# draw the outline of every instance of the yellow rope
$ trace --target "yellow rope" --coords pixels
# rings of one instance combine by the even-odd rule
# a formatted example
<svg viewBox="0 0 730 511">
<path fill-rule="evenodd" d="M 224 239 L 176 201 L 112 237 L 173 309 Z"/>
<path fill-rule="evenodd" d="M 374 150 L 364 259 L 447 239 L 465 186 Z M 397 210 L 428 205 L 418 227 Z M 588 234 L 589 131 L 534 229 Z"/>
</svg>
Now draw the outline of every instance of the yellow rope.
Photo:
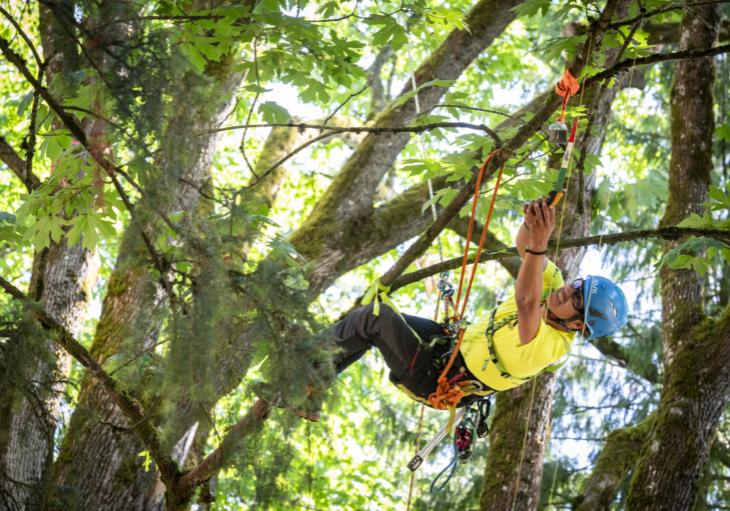
<svg viewBox="0 0 730 511">
<path fill-rule="evenodd" d="M 609 181 L 608 192 L 600 236 L 599 239 L 598 250 L 600 250 L 602 246 L 602 239 L 604 234 L 608 210 L 609 208 L 611 193 L 611 185 L 613 174 L 613 170 L 609 175 Z M 638 55 L 638 47 L 635 51 L 634 60 L 631 68 L 629 84 L 628 83 L 626 99 L 624 103 L 624 117 L 625 117 L 628 107 L 630 91 L 634 72 L 636 59 Z M 589 293 L 587 302 L 585 305 L 585 311 L 590 307 L 591 294 Z M 619 135 L 619 140 L 622 136 L 624 127 L 624 123 L 621 123 Z M 639 31 L 642 29 L 643 25 L 643 12 L 640 22 Z M 583 327 L 581 334 L 584 334 L 586 325 L 585 326 L 585 321 Z"/>
<path fill-rule="evenodd" d="M 534 399 L 534 395 L 536 384 L 536 378 L 533 379 L 533 385 L 531 393 L 530 401 L 527 418 L 521 456 L 519 465 L 515 487 L 515 493 L 511 510 L 514 511 L 516 503 L 520 480 L 521 474 L 521 469 L 524 457 L 527 437 L 529 432 L 529 426 L 531 414 L 532 407 Z"/>
<path fill-rule="evenodd" d="M 415 447 L 415 454 L 418 455 L 420 448 L 420 439 L 425 409 L 425 405 L 421 405 L 421 412 L 420 416 L 418 432 Z M 409 492 L 408 496 L 407 509 L 406 511 L 410 511 L 412 495 L 413 490 L 414 486 L 415 476 L 415 471 L 412 471 Z"/>
<path fill-rule="evenodd" d="M 602 239 L 607 217 L 607 213 L 609 206 L 611 194 L 611 183 L 613 175 L 612 171 L 609 178 L 608 196 L 607 194 L 606 206 L 599 240 L 598 249 L 600 250 L 602 243 Z M 626 99 L 624 103 L 624 117 L 628 108 L 629 99 L 631 85 L 632 83 L 636 60 L 638 56 L 638 47 L 635 51 L 635 55 L 631 69 Z M 622 136 L 624 127 L 624 123 L 621 123 L 619 135 L 619 140 Z M 643 12 L 640 24 L 639 31 L 641 31 L 643 24 Z M 617 87 L 620 84 L 616 84 Z"/>
<path fill-rule="evenodd" d="M 537 377 L 533 381 L 533 385 L 530 402 L 530 408 L 528 412 L 527 419 L 526 428 L 518 470 L 518 474 L 516 483 L 512 509 L 514 510 L 516 503 L 519 488 L 521 471 L 525 453 L 527 436 L 529 431 L 529 423 Z M 566 186 L 566 191 L 562 209 L 558 234 L 554 256 L 554 263 L 557 264 L 557 260 L 560 242 L 562 234 L 570 182 L 572 175 L 572 166 L 573 158 L 572 155 L 568 162 L 568 174 Z M 584 81 L 588 71 L 587 69 L 590 62 L 592 46 L 592 32 L 589 38 L 585 71 L 583 75 Z M 553 273 L 549 288 L 549 293 L 553 292 L 555 275 Z M 582 87 L 579 99 L 579 105 L 583 104 L 583 95 L 586 87 Z M 548 308 L 546 304 L 546 315 Z"/>
</svg>

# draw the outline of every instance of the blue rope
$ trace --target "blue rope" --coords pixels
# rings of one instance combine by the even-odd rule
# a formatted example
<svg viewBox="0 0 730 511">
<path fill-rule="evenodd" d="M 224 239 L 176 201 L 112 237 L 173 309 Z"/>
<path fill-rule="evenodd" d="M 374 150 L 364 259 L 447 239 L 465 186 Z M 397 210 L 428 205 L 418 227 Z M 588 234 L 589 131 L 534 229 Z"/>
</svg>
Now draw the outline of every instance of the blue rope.
<svg viewBox="0 0 730 511">
<path fill-rule="evenodd" d="M 456 440 L 454 440 L 454 456 L 452 460 L 436 477 L 431 484 L 430 493 L 435 494 L 443 490 L 453 476 L 456 468 L 458 455 L 457 451 Z M 438 489 L 434 490 L 434 486 L 438 480 L 450 467 L 451 471 L 445 481 Z"/>
</svg>

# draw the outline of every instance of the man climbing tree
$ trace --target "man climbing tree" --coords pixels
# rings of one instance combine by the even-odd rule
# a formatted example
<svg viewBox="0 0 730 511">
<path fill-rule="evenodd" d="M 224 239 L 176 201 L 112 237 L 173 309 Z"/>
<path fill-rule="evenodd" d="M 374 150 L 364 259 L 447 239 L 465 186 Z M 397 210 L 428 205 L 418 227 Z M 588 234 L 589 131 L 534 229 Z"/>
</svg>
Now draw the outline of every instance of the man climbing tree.
<svg viewBox="0 0 730 511">
<path fill-rule="evenodd" d="M 467 327 L 461 351 L 445 375 L 451 385 L 457 384 L 466 396 L 456 406 L 465 406 L 482 396 L 514 387 L 534 378 L 569 352 L 576 332 L 588 330 L 587 339 L 603 338 L 619 331 L 628 321 L 628 305 L 621 289 L 606 278 L 591 275 L 565 286 L 559 269 L 546 258 L 548 240 L 555 227 L 555 207 L 542 200 L 533 200 L 523 208 L 524 223 L 516 234 L 516 245 L 523 262 L 517 278 L 515 292 L 488 316 Z M 331 332 L 339 349 L 334 361 L 335 372 L 339 374 L 374 347 L 379 350 L 390 370 L 390 380 L 410 397 L 430 406 L 435 404 L 430 398 L 434 393 L 454 347 L 449 341 L 449 325 L 414 316 L 402 315 L 386 304 L 371 303 L 354 311 L 332 327 Z M 314 384 L 307 389 L 309 398 L 305 408 L 296 410 L 299 415 L 311 421 L 319 421 L 322 391 Z M 273 394 L 270 385 L 259 383 L 254 390 L 262 400 L 283 406 L 283 401 Z"/>
</svg>

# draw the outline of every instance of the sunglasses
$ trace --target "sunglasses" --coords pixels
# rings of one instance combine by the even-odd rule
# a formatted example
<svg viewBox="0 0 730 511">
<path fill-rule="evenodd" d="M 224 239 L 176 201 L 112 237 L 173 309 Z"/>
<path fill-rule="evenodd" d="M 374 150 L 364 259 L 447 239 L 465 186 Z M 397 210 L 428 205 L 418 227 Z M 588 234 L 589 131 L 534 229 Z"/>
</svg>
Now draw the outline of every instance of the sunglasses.
<svg viewBox="0 0 730 511">
<path fill-rule="evenodd" d="M 572 305 L 579 313 L 583 314 L 585 313 L 584 308 L 584 292 L 585 281 L 581 277 L 572 282 L 570 286 L 572 289 L 579 290 L 581 293 L 575 293 L 572 297 Z"/>
</svg>

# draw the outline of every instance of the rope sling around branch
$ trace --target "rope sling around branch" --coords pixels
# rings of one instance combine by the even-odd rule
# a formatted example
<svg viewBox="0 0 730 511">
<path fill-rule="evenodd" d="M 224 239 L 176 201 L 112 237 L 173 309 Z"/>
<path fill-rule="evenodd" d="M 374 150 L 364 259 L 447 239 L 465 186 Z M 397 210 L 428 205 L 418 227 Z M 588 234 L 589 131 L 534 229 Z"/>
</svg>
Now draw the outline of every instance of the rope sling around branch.
<svg viewBox="0 0 730 511">
<path fill-rule="evenodd" d="M 504 169 L 503 165 L 497 177 L 486 221 L 483 229 L 481 238 L 475 258 L 474 266 L 465 290 L 462 306 L 456 318 L 460 324 L 459 338 L 450 358 L 438 380 L 437 390 L 429 396 L 429 402 L 433 408 L 441 410 L 449 409 L 451 413 L 447 427 L 449 431 L 452 425 L 456 406 L 464 395 L 464 391 L 457 387 L 453 387 L 448 383 L 447 375 L 459 351 L 465 332 L 465 326 L 463 321 L 467 302 L 474 279 L 493 211 L 494 206 Z M 458 310 L 462 292 L 464 277 L 468 263 L 468 257 L 476 211 L 477 204 L 483 176 L 490 160 L 499 151 L 495 149 L 486 159 L 478 175 L 466 243 L 466 249 L 464 254 L 456 303 L 456 310 Z"/>
</svg>

